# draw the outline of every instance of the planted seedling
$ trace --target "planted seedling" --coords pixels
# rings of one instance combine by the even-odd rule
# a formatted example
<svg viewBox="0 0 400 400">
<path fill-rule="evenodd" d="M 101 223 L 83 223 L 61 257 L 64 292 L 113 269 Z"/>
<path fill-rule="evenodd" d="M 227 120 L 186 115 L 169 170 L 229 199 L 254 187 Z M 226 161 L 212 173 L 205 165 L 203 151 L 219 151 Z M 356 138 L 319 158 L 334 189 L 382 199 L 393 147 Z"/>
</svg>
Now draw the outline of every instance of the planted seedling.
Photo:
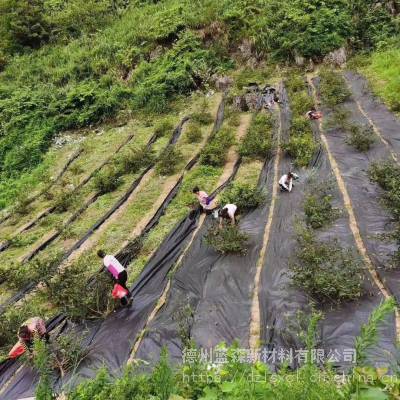
<svg viewBox="0 0 400 400">
<path fill-rule="evenodd" d="M 209 230 L 205 236 L 205 243 L 212 247 L 215 250 L 223 254 L 236 253 L 236 254 L 245 255 L 247 251 L 248 235 L 240 231 L 240 229 L 235 225 L 226 225 L 220 228 L 216 223 Z"/>
</svg>

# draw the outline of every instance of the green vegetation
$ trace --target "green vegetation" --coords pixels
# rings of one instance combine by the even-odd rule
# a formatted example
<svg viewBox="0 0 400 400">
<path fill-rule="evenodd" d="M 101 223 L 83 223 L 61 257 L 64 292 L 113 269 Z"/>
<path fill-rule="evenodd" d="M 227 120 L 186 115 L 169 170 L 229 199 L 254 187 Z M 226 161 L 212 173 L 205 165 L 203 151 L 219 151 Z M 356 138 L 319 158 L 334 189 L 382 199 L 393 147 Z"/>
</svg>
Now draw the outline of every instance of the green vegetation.
<svg viewBox="0 0 400 400">
<path fill-rule="evenodd" d="M 197 143 L 201 142 L 203 136 L 202 132 L 201 127 L 198 123 L 190 123 L 186 131 L 186 137 L 188 142 L 191 143 Z"/>
<path fill-rule="evenodd" d="M 244 40 L 251 40 L 250 56 L 264 57 L 273 61 L 293 61 L 296 56 L 319 59 L 331 51 L 348 44 L 356 49 L 365 47 L 369 49 L 390 41 L 398 31 L 394 11 L 384 2 L 378 4 L 365 0 L 349 3 L 343 0 L 333 0 L 327 3 L 316 0 L 299 0 L 283 3 L 277 0 L 257 0 L 251 4 L 244 0 L 225 0 L 215 3 L 204 0 L 197 2 L 170 0 L 155 2 L 103 0 L 69 0 L 64 2 L 45 0 L 4 0 L 0 6 L 0 66 L 3 70 L 0 79 L 0 119 L 4 122 L 0 130 L 0 183 L 2 196 L 1 207 L 8 206 L 16 190 L 32 187 L 39 181 L 44 171 L 38 167 L 56 134 L 70 129 L 91 126 L 113 118 L 142 110 L 152 113 L 165 112 L 171 105 L 171 101 L 196 89 L 211 86 L 213 74 L 223 72 L 235 65 L 231 56 L 232 49 L 238 49 Z M 208 121 L 202 115 L 199 120 Z M 147 24 L 136 24 L 144 20 Z"/>
<path fill-rule="evenodd" d="M 160 157 L 156 166 L 156 170 L 158 174 L 166 176 L 171 175 L 176 172 L 179 166 L 183 160 L 183 156 L 181 151 L 177 149 L 173 146 L 168 146 L 166 150 L 162 152 Z"/>
<path fill-rule="evenodd" d="M 371 54 L 363 59 L 361 66 L 357 66 L 360 71 L 368 77 L 373 90 L 378 96 L 382 98 L 392 111 L 400 112 L 400 99 L 399 95 L 400 91 L 399 73 L 400 57 L 400 50 L 397 45 L 393 45 L 393 46 Z M 398 38 L 394 38 L 394 44 Z"/>
<path fill-rule="evenodd" d="M 285 82 L 287 88 L 290 101 L 290 106 L 292 113 L 292 121 L 290 129 L 290 137 L 288 142 L 283 144 L 282 147 L 294 160 L 295 165 L 299 167 L 306 167 L 310 164 L 318 146 L 314 138 L 311 128 L 310 122 L 306 116 L 306 112 L 310 110 L 313 106 L 313 101 L 307 90 L 307 86 L 304 78 L 300 72 L 293 70 L 289 74 Z"/>
<path fill-rule="evenodd" d="M 42 291 L 41 296 L 45 299 L 51 299 L 51 303 L 59 308 L 62 312 L 67 314 L 70 318 L 75 320 L 104 318 L 108 314 L 113 311 L 117 304 L 109 295 L 113 286 L 112 281 L 108 275 L 103 272 L 96 274 L 94 282 L 87 284 L 92 273 L 88 267 L 87 260 L 81 257 L 78 263 L 63 269 L 63 271 L 57 274 L 51 279 L 46 282 L 46 286 Z"/>
<path fill-rule="evenodd" d="M 259 113 L 253 117 L 253 118 L 248 132 L 240 144 L 239 153 L 242 157 L 247 157 L 251 159 L 258 159 L 263 160 L 270 156 L 273 148 L 272 132 L 273 122 L 272 115 L 265 113 Z"/>
<path fill-rule="evenodd" d="M 111 192 L 118 188 L 122 184 L 121 171 L 114 166 L 108 166 L 103 169 L 94 177 L 93 182 L 95 189 L 101 194 L 103 194 Z"/>
<path fill-rule="evenodd" d="M 217 167 L 222 167 L 225 163 L 229 148 L 235 143 L 235 139 L 233 130 L 225 127 L 218 131 L 215 135 L 206 145 L 201 155 L 200 160 L 200 164 L 207 165 Z"/>
<path fill-rule="evenodd" d="M 350 96 L 350 92 L 346 85 L 343 77 L 338 73 L 328 68 L 323 68 L 325 69 L 321 69 L 319 74 L 321 79 L 320 90 L 322 100 L 325 105 L 333 109 L 339 105 L 345 102 Z"/>
<path fill-rule="evenodd" d="M 148 149 L 146 145 L 140 147 L 136 147 L 130 148 L 121 155 L 117 161 L 118 169 L 121 174 L 130 174 L 139 172 L 140 169 L 145 168 L 152 164 L 155 160 L 155 153 L 153 148 Z"/>
<path fill-rule="evenodd" d="M 147 375 L 141 371 L 140 367 L 132 365 L 127 366 L 120 377 L 115 378 L 103 367 L 94 379 L 85 381 L 65 395 L 67 400 L 111 399 L 115 400 L 150 399 L 170 400 L 175 399 L 213 399 L 218 400 L 231 399 L 240 400 L 246 397 L 253 399 L 261 398 L 283 400 L 295 400 L 300 399 L 315 400 L 394 399 L 398 393 L 399 381 L 395 376 L 385 375 L 386 370 L 370 368 L 366 362 L 366 353 L 377 345 L 377 332 L 388 316 L 394 312 L 395 302 L 391 299 L 381 304 L 371 315 L 367 323 L 362 327 L 360 336 L 356 339 L 357 363 L 348 373 L 344 382 L 339 382 L 329 365 L 318 367 L 311 356 L 317 345 L 317 333 L 320 314 L 313 314 L 309 319 L 304 337 L 307 360 L 296 372 L 284 367 L 279 372 L 272 372 L 265 363 L 259 361 L 254 363 L 241 362 L 238 356 L 241 352 L 237 343 L 229 347 L 222 343 L 217 349 L 226 356 L 226 361 L 213 365 L 204 361 L 199 357 L 187 358 L 182 366 L 174 367 L 169 363 L 167 351 L 163 348 L 159 363 Z M 34 346 L 39 359 L 34 362 L 43 382 L 36 394 L 44 393 L 51 397 L 52 391 L 49 379 L 51 357 L 45 343 L 42 342 Z M 191 345 L 195 355 L 200 352 Z"/>
<path fill-rule="evenodd" d="M 247 251 L 247 245 L 248 237 L 245 233 L 241 232 L 237 225 L 232 225 L 228 224 L 224 225 L 220 228 L 216 225 L 212 226 L 207 233 L 204 238 L 206 243 L 217 251 L 223 254 L 231 253 L 235 253 L 245 255 Z"/>
<path fill-rule="evenodd" d="M 372 127 L 367 127 L 363 128 L 357 125 L 352 125 L 349 127 L 350 131 L 350 135 L 348 139 L 347 138 L 347 143 L 355 148 L 361 152 L 365 152 L 369 150 L 371 146 L 375 141 L 375 134 Z"/>
<path fill-rule="evenodd" d="M 236 204 L 238 208 L 242 212 L 257 207 L 263 203 L 265 199 L 265 193 L 261 189 L 256 186 L 252 186 L 249 184 L 243 183 L 239 183 L 235 182 L 227 187 L 222 194 L 220 198 L 220 203 L 223 204 L 230 204 L 228 203 Z"/>
<path fill-rule="evenodd" d="M 290 268 L 292 275 L 293 283 L 319 302 L 337 303 L 358 299 L 363 293 L 363 288 L 362 284 L 364 277 L 362 264 L 358 256 L 353 254 L 351 249 L 345 250 L 341 248 L 340 244 L 334 241 L 324 243 L 318 242 L 312 229 L 303 227 L 298 227 L 297 239 L 298 245 L 298 249 L 296 253 L 296 261 L 291 264 Z"/>
<path fill-rule="evenodd" d="M 304 203 L 305 221 L 307 225 L 314 229 L 318 229 L 323 227 L 334 221 L 339 215 L 339 210 L 334 208 L 331 203 L 332 199 L 332 186 L 330 185 L 319 186 L 315 185 L 311 185 L 311 189 L 310 192 L 305 199 Z"/>
<path fill-rule="evenodd" d="M 156 134 L 157 138 L 165 136 L 168 134 L 172 134 L 172 132 L 174 129 L 174 125 L 172 121 L 170 119 L 166 118 L 167 119 L 163 119 L 157 123 L 155 127 L 154 132 Z"/>
<path fill-rule="evenodd" d="M 371 180 L 379 185 L 384 191 L 383 198 L 386 205 L 392 214 L 396 225 L 395 230 L 392 235 L 400 247 L 400 195 L 399 191 L 400 183 L 400 168 L 394 161 L 385 161 L 383 162 L 373 163 L 369 171 L 369 175 Z M 394 256 L 394 262 L 396 267 L 398 266 L 400 259 L 400 249 L 398 249 Z"/>
</svg>

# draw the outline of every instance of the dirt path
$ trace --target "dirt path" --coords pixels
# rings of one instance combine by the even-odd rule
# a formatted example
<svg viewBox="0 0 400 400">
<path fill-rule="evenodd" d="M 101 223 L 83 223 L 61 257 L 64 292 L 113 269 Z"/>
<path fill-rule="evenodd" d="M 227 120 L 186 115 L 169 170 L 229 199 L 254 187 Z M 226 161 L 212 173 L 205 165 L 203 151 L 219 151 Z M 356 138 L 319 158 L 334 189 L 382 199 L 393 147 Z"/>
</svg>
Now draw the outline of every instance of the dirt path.
<svg viewBox="0 0 400 400">
<path fill-rule="evenodd" d="M 322 124 L 322 120 L 318 121 L 321 136 L 321 140 L 325 148 L 338 185 L 344 201 L 344 205 L 349 217 L 350 228 L 352 232 L 357 248 L 369 272 L 372 279 L 385 299 L 388 299 L 392 297 L 390 293 L 381 280 L 374 266 L 368 253 L 364 242 L 362 238 L 353 207 L 347 188 L 335 158 L 332 153 L 330 146 L 325 134 Z M 316 89 L 312 80 L 313 76 L 308 74 L 307 79 L 309 84 L 313 91 L 313 98 L 317 104 L 318 98 L 316 93 Z M 400 316 L 397 309 L 395 313 L 396 321 L 396 329 L 397 337 L 400 337 Z"/>
<path fill-rule="evenodd" d="M 147 328 L 154 319 L 161 308 L 165 305 L 171 288 L 171 279 L 170 277 L 163 292 L 149 316 L 143 328 L 133 346 L 128 362 L 128 364 L 132 363 L 135 359 L 136 354 L 146 332 Z M 239 157 L 235 146 L 231 146 L 228 152 L 224 169 L 217 183 L 217 187 L 223 185 L 232 174 Z M 175 264 L 175 269 L 180 266 L 183 259 L 192 245 L 205 220 L 205 214 L 202 214 L 199 219 L 197 226 L 191 235 L 191 237 L 185 248 Z M 241 115 L 240 122 L 236 132 L 236 139 L 239 140 L 244 137 L 249 128 L 252 116 L 249 114 Z"/>
</svg>

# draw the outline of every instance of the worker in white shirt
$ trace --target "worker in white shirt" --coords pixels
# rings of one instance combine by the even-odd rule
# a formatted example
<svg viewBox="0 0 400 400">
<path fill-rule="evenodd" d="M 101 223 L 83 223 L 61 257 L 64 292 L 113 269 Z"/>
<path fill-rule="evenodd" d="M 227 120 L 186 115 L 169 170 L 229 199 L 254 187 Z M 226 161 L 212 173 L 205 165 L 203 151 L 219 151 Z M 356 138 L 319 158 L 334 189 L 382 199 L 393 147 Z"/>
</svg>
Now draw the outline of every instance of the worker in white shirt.
<svg viewBox="0 0 400 400">
<path fill-rule="evenodd" d="M 281 191 L 284 191 L 291 192 L 293 187 L 293 180 L 296 180 L 300 177 L 297 175 L 289 171 L 286 175 L 285 173 L 281 178 L 280 177 L 279 184 Z"/>
<path fill-rule="evenodd" d="M 222 226 L 223 220 L 230 220 L 232 225 L 235 225 L 236 221 L 235 216 L 237 210 L 237 206 L 234 204 L 227 204 L 218 211 L 219 223 L 220 229 Z"/>
</svg>

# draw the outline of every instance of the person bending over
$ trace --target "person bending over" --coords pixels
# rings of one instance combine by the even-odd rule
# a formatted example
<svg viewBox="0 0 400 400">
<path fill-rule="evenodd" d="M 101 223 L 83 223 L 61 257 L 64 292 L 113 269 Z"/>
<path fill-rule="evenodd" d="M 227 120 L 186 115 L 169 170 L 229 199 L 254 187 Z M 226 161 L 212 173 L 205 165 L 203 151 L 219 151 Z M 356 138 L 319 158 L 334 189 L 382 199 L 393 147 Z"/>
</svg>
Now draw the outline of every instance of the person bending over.
<svg viewBox="0 0 400 400">
<path fill-rule="evenodd" d="M 219 223 L 220 229 L 222 226 L 222 224 L 224 220 L 230 220 L 232 225 L 235 225 L 236 221 L 235 214 L 236 216 L 237 206 L 234 204 L 227 204 L 218 211 Z"/>
<path fill-rule="evenodd" d="M 290 172 L 288 172 L 288 173 L 282 176 L 279 181 L 279 185 L 282 192 L 283 191 L 291 192 L 293 187 L 293 181 L 298 179 L 299 178 L 297 174 Z"/>
</svg>

